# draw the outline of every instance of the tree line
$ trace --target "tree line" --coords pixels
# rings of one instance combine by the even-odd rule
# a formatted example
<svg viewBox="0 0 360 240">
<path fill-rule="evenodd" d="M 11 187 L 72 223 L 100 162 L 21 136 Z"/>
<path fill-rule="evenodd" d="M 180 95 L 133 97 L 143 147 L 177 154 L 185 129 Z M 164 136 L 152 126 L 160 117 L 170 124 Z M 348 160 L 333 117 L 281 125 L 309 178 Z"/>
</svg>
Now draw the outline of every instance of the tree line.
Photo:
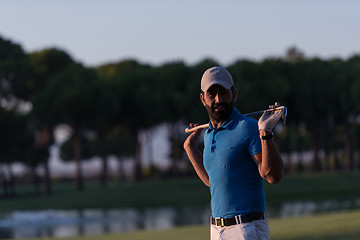
<svg viewBox="0 0 360 240">
<path fill-rule="evenodd" d="M 58 48 L 52 48 L 26 53 L 20 45 L 0 36 L 0 181 L 3 185 L 3 195 L 14 194 L 14 177 L 9 165 L 15 162 L 21 162 L 28 165 L 33 182 L 39 181 L 35 168 L 42 165 L 44 169 L 44 193 L 51 194 L 51 173 L 49 167 L 49 148 L 54 142 L 54 128 L 60 124 L 65 124 L 71 128 L 71 137 L 61 148 L 62 159 L 76 162 L 76 188 L 81 191 L 84 187 L 83 172 L 81 166 L 81 160 L 96 155 L 102 159 L 101 182 L 105 187 L 108 180 L 108 155 L 116 155 L 120 160 L 129 156 L 134 159 L 134 179 L 143 179 L 143 170 L 139 132 L 145 129 L 150 129 L 162 123 L 168 123 L 170 133 L 169 142 L 173 177 L 179 174 L 178 162 L 186 158 L 181 146 L 186 136 L 183 131 L 183 123 L 195 122 L 202 123 L 208 121 L 207 113 L 199 100 L 201 76 L 206 69 L 219 64 L 216 60 L 206 59 L 190 66 L 181 61 L 170 62 L 157 66 L 142 63 L 132 59 L 109 63 L 94 67 L 88 67 L 74 60 L 68 52 Z M 329 171 L 358 169 L 360 164 L 359 146 L 360 100 L 360 55 L 354 55 L 347 59 L 334 58 L 330 59 L 308 58 L 296 48 L 292 47 L 287 50 L 284 56 L 267 58 L 259 62 L 247 60 L 238 60 L 226 66 L 233 76 L 239 95 L 235 104 L 242 114 L 262 109 L 277 101 L 288 107 L 287 126 L 277 128 L 276 140 L 286 162 L 286 171 Z M 311 162 L 305 162 L 305 153 L 311 153 Z"/>
</svg>

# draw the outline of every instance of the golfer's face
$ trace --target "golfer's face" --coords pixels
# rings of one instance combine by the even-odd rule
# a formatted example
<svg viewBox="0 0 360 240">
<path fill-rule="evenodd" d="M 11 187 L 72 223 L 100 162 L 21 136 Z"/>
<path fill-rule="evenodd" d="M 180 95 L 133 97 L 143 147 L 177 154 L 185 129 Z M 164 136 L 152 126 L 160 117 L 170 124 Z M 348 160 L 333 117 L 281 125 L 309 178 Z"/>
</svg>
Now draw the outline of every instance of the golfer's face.
<svg viewBox="0 0 360 240">
<path fill-rule="evenodd" d="M 209 114 L 209 116 L 215 120 L 219 121 L 223 121 L 227 119 L 231 113 L 233 109 L 235 97 L 231 91 L 225 88 L 220 85 L 212 85 L 205 93 L 204 91 L 203 103 L 207 110 Z"/>
</svg>

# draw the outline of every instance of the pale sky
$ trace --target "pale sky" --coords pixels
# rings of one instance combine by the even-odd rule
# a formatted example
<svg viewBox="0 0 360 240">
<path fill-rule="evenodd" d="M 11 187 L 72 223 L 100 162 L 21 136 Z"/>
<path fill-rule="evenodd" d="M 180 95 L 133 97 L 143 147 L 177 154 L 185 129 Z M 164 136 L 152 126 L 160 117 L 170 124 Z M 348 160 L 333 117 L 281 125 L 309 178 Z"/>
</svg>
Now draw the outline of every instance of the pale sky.
<svg viewBox="0 0 360 240">
<path fill-rule="evenodd" d="M 96 66 L 106 63 L 132 58 L 144 63 L 157 64 L 180 60 L 192 65 L 209 56 L 223 65 L 230 64 L 239 59 L 247 59 L 257 61 L 273 56 L 283 56 L 289 47 L 296 46 L 309 57 L 317 56 L 323 58 L 339 57 L 347 58 L 355 54 L 360 54 L 360 0 L 273 0 L 226 0 L 222 1 L 202 0 L 185 0 L 179 1 L 163 0 L 34 0 L 1 0 L 0 5 L 0 36 L 20 44 L 27 53 L 50 47 L 58 47 L 66 51 L 76 60 L 88 66 Z"/>
</svg>

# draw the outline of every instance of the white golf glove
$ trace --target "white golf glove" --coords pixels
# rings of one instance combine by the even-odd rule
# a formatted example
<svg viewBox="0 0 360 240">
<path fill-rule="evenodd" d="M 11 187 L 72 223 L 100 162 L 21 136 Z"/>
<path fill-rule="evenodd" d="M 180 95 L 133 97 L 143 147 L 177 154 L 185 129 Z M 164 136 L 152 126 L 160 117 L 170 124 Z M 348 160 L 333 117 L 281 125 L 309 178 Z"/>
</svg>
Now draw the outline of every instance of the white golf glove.
<svg viewBox="0 0 360 240">
<path fill-rule="evenodd" d="M 258 126 L 260 131 L 261 129 L 269 132 L 273 132 L 272 131 L 275 126 L 284 115 L 286 110 L 285 107 L 272 111 L 268 111 L 263 113 L 258 122 Z M 269 108 L 277 108 L 282 106 L 277 102 L 273 105 L 269 106 Z"/>
</svg>

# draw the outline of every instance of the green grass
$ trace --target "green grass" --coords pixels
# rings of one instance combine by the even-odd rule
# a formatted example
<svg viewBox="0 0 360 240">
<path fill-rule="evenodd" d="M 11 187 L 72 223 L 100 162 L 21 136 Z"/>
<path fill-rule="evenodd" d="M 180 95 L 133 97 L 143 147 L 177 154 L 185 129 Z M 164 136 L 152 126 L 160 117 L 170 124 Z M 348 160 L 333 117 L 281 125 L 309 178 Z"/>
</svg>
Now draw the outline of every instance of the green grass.
<svg viewBox="0 0 360 240">
<path fill-rule="evenodd" d="M 209 203 L 209 189 L 196 178 L 191 179 L 169 180 L 157 180 L 145 181 L 137 183 L 131 182 L 120 183 L 116 182 L 112 182 L 105 188 L 101 188 L 98 182 L 87 182 L 84 190 L 81 192 L 76 191 L 73 183 L 60 183 L 54 184 L 53 194 L 50 196 L 29 194 L 31 191 L 28 186 L 18 187 L 18 197 L 11 199 L 0 199 L 0 212 L 5 212 L 15 210 L 57 209 L 74 209 L 97 208 L 103 209 L 132 207 L 137 208 L 167 206 L 200 205 Z"/>
<path fill-rule="evenodd" d="M 75 209 L 96 208 L 100 209 L 119 208 L 142 208 L 149 207 L 203 205 L 209 204 L 210 198 L 208 188 L 197 177 L 192 178 L 174 180 L 170 179 L 162 180 L 150 180 L 136 183 L 132 182 L 118 183 L 120 182 L 112 182 L 105 188 L 101 188 L 99 182 L 86 182 L 84 192 L 79 192 L 75 190 L 74 183 L 53 183 L 53 196 L 38 195 L 34 195 L 32 186 L 25 185 L 17 187 L 18 197 L 10 199 L 0 199 L 0 212 L 7 212 L 15 210 L 58 209 Z M 359 198 L 360 188 L 360 172 L 356 173 L 318 174 L 311 174 L 292 176 L 285 176 L 281 182 L 275 185 L 265 184 L 266 200 L 267 204 L 278 206 L 285 201 L 318 200 L 353 200 Z"/>
<path fill-rule="evenodd" d="M 168 206 L 184 206 L 209 204 L 210 198 L 208 188 L 196 178 L 168 180 L 155 180 L 139 182 L 128 182 L 124 183 L 112 182 L 104 189 L 96 182 L 86 182 L 84 192 L 77 192 L 73 183 L 57 183 L 53 185 L 53 196 L 34 195 L 32 186 L 24 185 L 17 187 L 18 197 L 11 199 L 0 199 L 0 212 L 7 212 L 15 210 L 60 209 L 75 209 L 96 208 L 100 209 L 113 208 L 126 208 L 131 207 L 138 208 Z M 360 172 L 356 173 L 312 174 L 290 176 L 285 176 L 279 184 L 275 185 L 265 184 L 266 202 L 273 205 L 279 205 L 285 201 L 328 200 L 351 200 L 358 199 L 360 195 Z M 269 219 L 272 240 L 313 240 L 360 239 L 360 210 L 341 213 L 318 215 L 307 217 L 284 219 Z M 209 239 L 209 226 L 190 226 L 161 231 L 142 231 L 98 236 L 65 238 L 68 240 L 91 240 L 95 239 L 108 240 L 119 239 L 140 240 L 185 239 L 189 240 L 193 239 L 202 240 Z M 46 240 L 52 238 L 40 238 Z"/>
<path fill-rule="evenodd" d="M 338 173 L 316 174 L 307 174 L 291 176 L 285 176 L 279 184 L 273 185 L 267 184 L 265 185 L 266 201 L 274 205 L 283 202 L 283 199 L 290 201 L 313 200 L 313 201 L 329 199 L 338 200 L 346 200 L 360 198 L 360 172 L 352 173 Z"/>
<path fill-rule="evenodd" d="M 271 240 L 354 240 L 360 240 L 360 210 L 340 213 L 324 214 L 307 217 L 284 219 L 269 219 L 271 235 Z M 116 240 L 120 239 L 125 240 L 181 240 L 185 239 L 190 240 L 209 240 L 209 226 L 191 226 L 189 227 L 181 227 L 169 230 L 155 231 L 146 231 L 130 232 L 126 233 L 96 236 L 63 238 L 65 240 Z M 54 238 L 41 238 L 41 240 L 50 240 Z M 40 240 L 35 238 L 34 238 L 28 240 Z"/>
<path fill-rule="evenodd" d="M 337 239 L 341 240 L 360 239 L 360 212 L 359 210 L 353 211 L 338 213 L 316 215 L 314 216 L 289 219 L 274 219 L 269 221 L 273 239 L 284 240 L 300 240 L 304 239 L 315 240 L 333 240 Z"/>
</svg>

